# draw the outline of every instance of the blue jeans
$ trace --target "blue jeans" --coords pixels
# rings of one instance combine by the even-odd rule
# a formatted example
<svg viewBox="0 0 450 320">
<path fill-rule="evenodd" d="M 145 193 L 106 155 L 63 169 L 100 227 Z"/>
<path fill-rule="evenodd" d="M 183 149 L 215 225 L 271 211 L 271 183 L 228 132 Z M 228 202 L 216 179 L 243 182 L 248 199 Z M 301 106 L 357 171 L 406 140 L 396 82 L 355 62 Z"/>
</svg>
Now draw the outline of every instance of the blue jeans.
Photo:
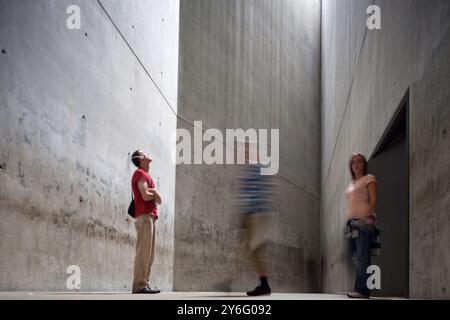
<svg viewBox="0 0 450 320">
<path fill-rule="evenodd" d="M 357 270 L 355 285 L 355 291 L 361 294 L 368 296 L 370 295 L 370 291 L 367 286 L 367 281 L 368 277 L 367 270 L 371 263 L 371 245 L 373 234 L 373 227 L 369 226 L 363 226 L 356 221 L 357 220 L 352 220 L 351 224 L 359 230 L 359 235 L 354 240 L 354 244 L 356 248 Z"/>
</svg>

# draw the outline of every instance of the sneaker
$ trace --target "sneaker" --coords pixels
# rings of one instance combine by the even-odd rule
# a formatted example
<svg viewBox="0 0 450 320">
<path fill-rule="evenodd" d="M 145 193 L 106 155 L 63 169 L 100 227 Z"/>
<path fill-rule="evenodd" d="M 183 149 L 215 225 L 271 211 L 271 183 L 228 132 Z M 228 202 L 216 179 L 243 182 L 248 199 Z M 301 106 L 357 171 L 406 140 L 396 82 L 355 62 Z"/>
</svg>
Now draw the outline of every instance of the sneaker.
<svg viewBox="0 0 450 320">
<path fill-rule="evenodd" d="M 147 286 L 147 288 L 155 293 L 160 293 L 161 291 L 155 287 L 156 288 L 152 288 L 149 283 Z"/>
<path fill-rule="evenodd" d="M 261 286 L 261 285 L 257 287 L 252 291 L 248 291 L 247 294 L 249 296 L 254 296 L 269 295 L 271 294 L 271 290 L 269 286 Z"/>
<path fill-rule="evenodd" d="M 371 296 L 360 294 L 362 293 L 356 292 L 350 292 L 346 295 L 350 298 L 357 299 L 369 299 L 370 297 Z"/>
<path fill-rule="evenodd" d="M 160 291 L 158 290 L 156 290 L 146 287 L 137 292 L 134 292 L 134 294 L 153 294 L 160 293 Z"/>
</svg>

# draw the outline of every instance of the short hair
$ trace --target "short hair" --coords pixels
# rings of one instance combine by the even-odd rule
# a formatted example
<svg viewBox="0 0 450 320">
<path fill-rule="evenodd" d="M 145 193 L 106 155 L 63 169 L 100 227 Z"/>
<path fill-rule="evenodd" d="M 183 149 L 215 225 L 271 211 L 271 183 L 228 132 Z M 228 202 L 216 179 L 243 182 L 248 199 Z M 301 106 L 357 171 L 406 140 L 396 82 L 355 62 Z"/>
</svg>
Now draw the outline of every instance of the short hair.
<svg viewBox="0 0 450 320">
<path fill-rule="evenodd" d="M 362 157 L 364 166 L 363 169 L 363 174 L 364 176 L 367 175 L 368 168 L 368 164 L 367 160 L 365 156 L 359 153 L 353 153 L 351 157 L 350 156 L 349 167 L 350 171 L 353 181 L 355 178 L 355 174 L 352 169 L 352 162 L 353 158 L 358 156 Z"/>
<path fill-rule="evenodd" d="M 137 150 L 132 154 L 131 159 L 132 161 L 135 166 L 138 167 L 140 166 L 140 158 L 139 158 L 141 155 L 141 150 Z"/>
</svg>

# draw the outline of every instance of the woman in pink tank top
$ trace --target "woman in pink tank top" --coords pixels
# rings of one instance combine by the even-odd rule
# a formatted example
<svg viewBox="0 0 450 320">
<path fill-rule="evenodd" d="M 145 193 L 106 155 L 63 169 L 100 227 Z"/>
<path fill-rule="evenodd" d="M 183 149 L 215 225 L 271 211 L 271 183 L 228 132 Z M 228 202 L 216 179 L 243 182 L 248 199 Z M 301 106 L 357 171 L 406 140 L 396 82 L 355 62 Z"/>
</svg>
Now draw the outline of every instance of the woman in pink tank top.
<svg viewBox="0 0 450 320">
<path fill-rule="evenodd" d="M 347 217 L 351 226 L 358 230 L 358 236 L 354 240 L 357 262 L 358 264 L 355 285 L 355 292 L 348 293 L 349 298 L 370 298 L 370 291 L 367 287 L 366 283 L 368 278 L 367 269 L 370 265 L 371 247 L 374 225 L 376 224 L 375 207 L 377 198 L 376 185 L 376 180 L 374 176 L 367 173 L 367 159 L 361 154 L 356 153 L 351 156 L 349 167 L 352 179 L 345 192 L 348 206 L 347 211 Z"/>
</svg>

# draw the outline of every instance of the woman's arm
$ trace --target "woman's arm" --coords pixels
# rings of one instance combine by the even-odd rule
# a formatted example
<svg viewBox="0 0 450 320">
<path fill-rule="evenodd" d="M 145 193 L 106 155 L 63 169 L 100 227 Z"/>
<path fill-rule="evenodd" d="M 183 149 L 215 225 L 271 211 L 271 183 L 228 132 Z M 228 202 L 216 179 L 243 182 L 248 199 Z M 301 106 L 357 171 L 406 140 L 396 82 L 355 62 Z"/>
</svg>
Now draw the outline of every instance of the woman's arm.
<svg viewBox="0 0 450 320">
<path fill-rule="evenodd" d="M 377 197 L 376 183 L 374 182 L 368 184 L 369 198 L 369 204 L 372 211 L 373 213 L 375 210 L 376 205 Z"/>
</svg>

